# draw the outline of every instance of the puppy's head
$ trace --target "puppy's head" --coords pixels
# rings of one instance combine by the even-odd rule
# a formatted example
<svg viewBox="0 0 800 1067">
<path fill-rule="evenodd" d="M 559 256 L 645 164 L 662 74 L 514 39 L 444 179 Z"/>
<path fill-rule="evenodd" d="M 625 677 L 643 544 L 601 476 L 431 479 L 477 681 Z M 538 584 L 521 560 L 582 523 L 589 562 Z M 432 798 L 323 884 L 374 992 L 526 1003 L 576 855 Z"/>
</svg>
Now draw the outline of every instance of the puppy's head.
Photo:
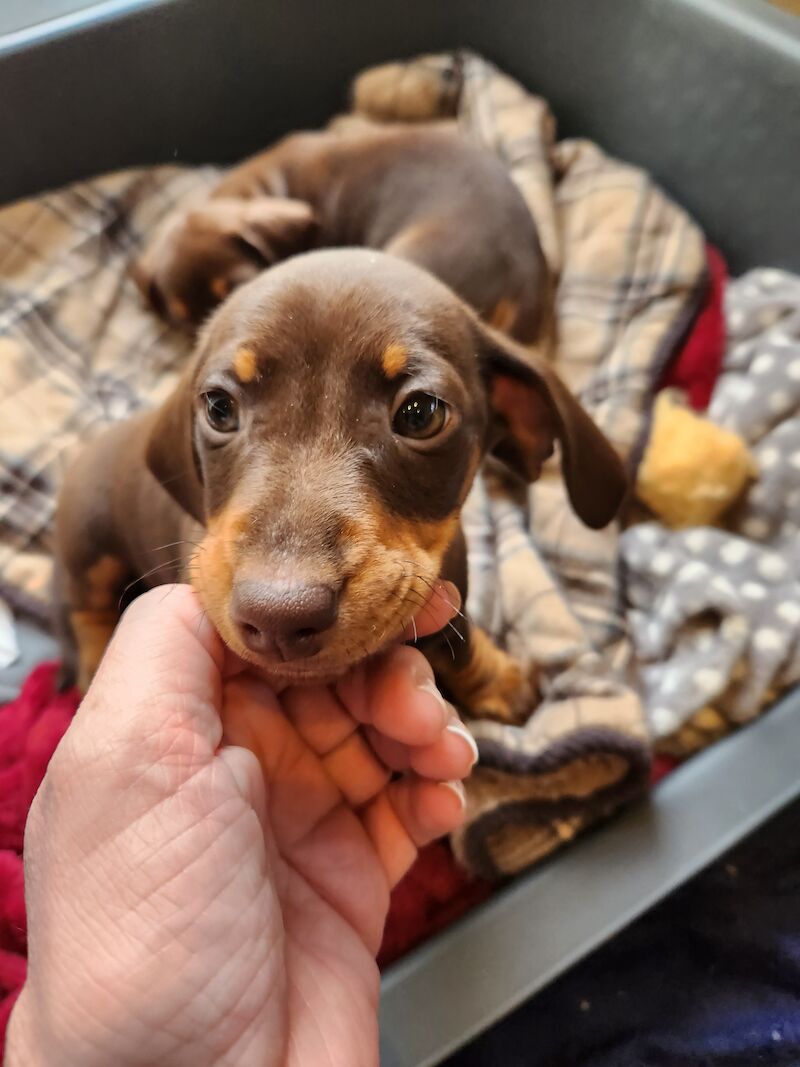
<svg viewBox="0 0 800 1067">
<path fill-rule="evenodd" d="M 383 254 L 359 249 L 308 253 L 273 268 L 232 296 L 204 328 L 193 360 L 176 392 L 159 412 L 148 445 L 148 465 L 159 480 L 207 529 L 194 561 L 195 584 L 209 614 L 229 646 L 276 677 L 294 681 L 329 679 L 397 637 L 427 597 L 457 530 L 460 510 L 482 456 L 490 449 L 527 479 L 536 478 L 556 439 L 561 441 L 565 479 L 574 509 L 589 525 L 602 526 L 613 517 L 626 487 L 620 462 L 603 436 L 549 368 L 483 325 L 449 289 L 415 266 Z"/>
<path fill-rule="evenodd" d="M 286 198 L 266 196 L 248 200 L 216 198 L 195 209 L 173 215 L 164 222 L 132 269 L 134 279 L 153 310 L 173 325 L 189 329 L 195 329 L 232 290 L 256 277 L 267 266 L 309 247 L 316 231 L 316 223 L 311 208 L 304 202 Z"/>
</svg>

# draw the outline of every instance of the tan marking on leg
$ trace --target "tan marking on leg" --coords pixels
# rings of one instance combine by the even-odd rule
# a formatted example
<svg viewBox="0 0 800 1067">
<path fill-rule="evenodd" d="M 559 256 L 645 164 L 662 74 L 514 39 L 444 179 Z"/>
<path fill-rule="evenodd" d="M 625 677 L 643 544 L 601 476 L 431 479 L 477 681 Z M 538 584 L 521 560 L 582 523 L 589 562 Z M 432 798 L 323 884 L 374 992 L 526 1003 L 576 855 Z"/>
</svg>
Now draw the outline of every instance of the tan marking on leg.
<svg viewBox="0 0 800 1067">
<path fill-rule="evenodd" d="M 223 276 L 213 278 L 210 284 L 210 288 L 212 293 L 217 299 L 221 301 L 225 299 L 231 290 L 229 280 Z"/>
<path fill-rule="evenodd" d="M 382 356 L 382 365 L 385 375 L 390 379 L 395 378 L 405 370 L 408 364 L 409 356 L 407 349 L 401 344 L 397 342 L 392 342 L 385 349 Z"/>
<path fill-rule="evenodd" d="M 81 600 L 87 607 L 101 611 L 113 608 L 115 600 L 118 596 L 120 586 L 127 573 L 127 568 L 120 558 L 110 555 L 106 555 L 98 559 L 87 571 L 85 577 L 85 585 Z"/>
<path fill-rule="evenodd" d="M 521 723 L 528 718 L 537 700 L 532 679 L 528 679 L 519 663 L 495 645 L 491 638 L 480 628 L 471 625 L 469 659 L 464 666 L 457 668 L 446 652 L 438 650 L 432 655 L 432 664 L 458 706 L 474 718 L 489 718 L 505 723 Z"/>
<path fill-rule="evenodd" d="M 78 651 L 78 685 L 81 691 L 85 692 L 96 670 L 108 642 L 119 618 L 118 601 L 122 586 L 128 574 L 128 569 L 121 559 L 112 555 L 104 555 L 89 567 L 79 582 L 74 580 L 72 602 L 81 605 L 81 609 L 74 611 L 69 615 Z"/>
<path fill-rule="evenodd" d="M 79 658 L 77 684 L 80 691 L 85 693 L 95 673 L 113 633 L 118 619 L 118 613 L 113 610 L 94 610 L 72 611 L 70 621 L 77 645 Z"/>
<path fill-rule="evenodd" d="M 238 349 L 234 357 L 234 371 L 239 380 L 244 383 L 248 383 L 254 380 L 257 375 L 257 357 L 254 351 L 246 346 Z"/>
</svg>

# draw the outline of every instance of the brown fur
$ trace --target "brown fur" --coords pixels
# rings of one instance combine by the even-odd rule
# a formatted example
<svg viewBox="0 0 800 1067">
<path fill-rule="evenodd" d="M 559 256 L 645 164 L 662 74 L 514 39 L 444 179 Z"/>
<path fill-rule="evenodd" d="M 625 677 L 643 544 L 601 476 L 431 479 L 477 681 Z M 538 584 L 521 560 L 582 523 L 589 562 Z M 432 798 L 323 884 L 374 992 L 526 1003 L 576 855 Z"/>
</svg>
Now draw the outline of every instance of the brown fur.
<svg viewBox="0 0 800 1067">
<path fill-rule="evenodd" d="M 62 617 L 69 621 L 66 663 L 78 663 L 82 682 L 97 659 L 98 630 L 75 624 L 75 612 L 106 609 L 125 579 L 151 585 L 180 578 L 192 581 L 209 616 L 231 648 L 278 680 L 325 681 L 398 639 L 440 576 L 454 580 L 465 593 L 466 565 L 458 515 L 482 456 L 489 451 L 523 477 L 530 477 L 560 440 L 567 486 L 574 508 L 591 526 L 605 525 L 617 511 L 626 485 L 620 463 L 609 444 L 546 364 L 481 322 L 454 293 L 426 272 L 391 256 L 362 250 L 313 252 L 273 268 L 232 296 L 203 330 L 193 359 L 176 390 L 160 409 L 114 427 L 88 447 L 67 478 L 59 506 L 57 535 Z M 312 654 L 296 657 L 252 650 L 235 610 L 237 591 L 252 582 L 320 584 L 336 593 L 336 617 Z M 459 617 L 456 663 L 448 665 L 431 640 L 426 646 L 445 684 L 468 712 L 510 719 L 531 710 L 531 687 L 515 663 Z M 438 435 L 419 442 L 401 434 L 393 421 L 405 398 L 421 390 L 446 404 L 447 417 Z M 208 425 L 204 394 L 222 387 L 238 404 L 238 428 L 225 435 Z M 400 359 L 385 360 L 393 345 Z"/>
<path fill-rule="evenodd" d="M 202 205 L 172 215 L 159 229 L 134 268 L 134 277 L 154 309 L 176 325 L 196 327 L 227 294 L 272 264 L 311 247 L 363 246 L 387 251 L 422 266 L 446 283 L 482 316 L 524 343 L 549 340 L 551 289 L 536 229 L 521 195 L 499 160 L 459 133 L 454 123 L 434 123 L 384 128 L 359 121 L 340 130 L 293 134 L 229 172 Z"/>
</svg>

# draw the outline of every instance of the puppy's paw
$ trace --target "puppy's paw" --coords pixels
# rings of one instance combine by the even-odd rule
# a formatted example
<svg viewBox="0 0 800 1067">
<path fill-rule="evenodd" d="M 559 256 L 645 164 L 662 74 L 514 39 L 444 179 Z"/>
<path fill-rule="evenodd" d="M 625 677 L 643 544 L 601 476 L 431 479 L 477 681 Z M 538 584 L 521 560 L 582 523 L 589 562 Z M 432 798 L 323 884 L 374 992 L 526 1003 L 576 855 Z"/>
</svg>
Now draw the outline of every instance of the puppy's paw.
<svg viewBox="0 0 800 1067">
<path fill-rule="evenodd" d="M 355 80 L 350 90 L 355 113 L 378 122 L 427 122 L 456 117 L 463 81 L 462 61 L 459 55 L 427 55 L 408 62 L 392 62 L 372 67 L 362 72 Z"/>
<path fill-rule="evenodd" d="M 478 627 L 469 626 L 466 656 L 457 663 L 441 655 L 432 662 L 448 693 L 459 708 L 468 716 L 493 720 L 506 724 L 518 725 L 527 721 L 539 701 L 538 670 L 534 668 L 526 671 L 519 662 L 497 646 L 489 636 Z"/>
<path fill-rule="evenodd" d="M 490 719 L 507 725 L 520 725 L 526 722 L 539 702 L 540 696 L 538 686 L 538 669 L 534 668 L 526 673 L 518 662 L 506 654 L 496 650 L 505 661 L 499 671 L 472 694 L 472 699 L 464 709 L 472 717 Z"/>
</svg>

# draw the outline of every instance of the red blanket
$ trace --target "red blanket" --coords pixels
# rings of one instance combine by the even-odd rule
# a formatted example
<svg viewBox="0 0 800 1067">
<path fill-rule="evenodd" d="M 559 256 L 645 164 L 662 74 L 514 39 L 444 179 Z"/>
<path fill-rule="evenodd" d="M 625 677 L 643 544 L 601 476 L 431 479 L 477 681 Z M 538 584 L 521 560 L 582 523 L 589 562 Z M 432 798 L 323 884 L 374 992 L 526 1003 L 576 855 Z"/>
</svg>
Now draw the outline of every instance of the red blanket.
<svg viewBox="0 0 800 1067">
<path fill-rule="evenodd" d="M 720 372 L 725 345 L 725 323 L 723 309 L 723 298 L 727 274 L 726 264 L 720 253 L 711 246 L 707 246 L 709 278 L 709 288 L 705 301 L 681 350 L 667 369 L 661 383 L 661 387 L 675 387 L 684 391 L 695 410 L 703 411 L 708 407 L 714 387 Z"/>
<path fill-rule="evenodd" d="M 22 861 L 23 833 L 28 810 L 50 759 L 77 706 L 75 694 L 58 694 L 54 692 L 55 664 L 47 663 L 36 668 L 28 678 L 18 698 L 0 710 L 0 1053 L 11 1006 L 24 980 L 26 965 L 26 932 Z"/>
</svg>

